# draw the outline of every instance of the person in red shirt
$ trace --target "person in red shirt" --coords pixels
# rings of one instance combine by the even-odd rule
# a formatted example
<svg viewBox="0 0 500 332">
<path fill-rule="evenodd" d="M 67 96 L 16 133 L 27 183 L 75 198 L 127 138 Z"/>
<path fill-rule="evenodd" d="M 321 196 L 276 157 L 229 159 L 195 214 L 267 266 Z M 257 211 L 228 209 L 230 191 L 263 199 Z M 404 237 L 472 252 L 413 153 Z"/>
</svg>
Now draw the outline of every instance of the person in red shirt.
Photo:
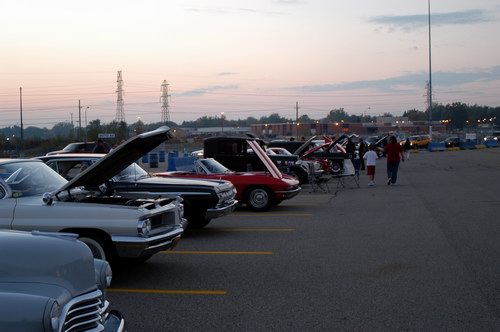
<svg viewBox="0 0 500 332">
<path fill-rule="evenodd" d="M 389 139 L 389 143 L 384 148 L 386 154 L 387 160 L 387 170 L 388 180 L 387 185 L 392 185 L 396 184 L 397 179 L 397 175 L 400 161 L 404 161 L 403 147 L 398 143 L 395 136 L 391 136 Z"/>
</svg>

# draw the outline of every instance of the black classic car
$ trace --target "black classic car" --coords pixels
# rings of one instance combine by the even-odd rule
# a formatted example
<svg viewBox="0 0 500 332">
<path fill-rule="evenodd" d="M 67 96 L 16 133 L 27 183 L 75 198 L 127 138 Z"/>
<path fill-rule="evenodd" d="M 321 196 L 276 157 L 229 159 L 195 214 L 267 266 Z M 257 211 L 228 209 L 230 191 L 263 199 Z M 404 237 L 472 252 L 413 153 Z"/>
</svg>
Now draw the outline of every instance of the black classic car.
<svg viewBox="0 0 500 332">
<path fill-rule="evenodd" d="M 239 202 L 235 200 L 236 190 L 232 183 L 222 180 L 208 180 L 177 178 L 162 178 L 151 175 L 134 162 L 157 146 L 160 143 L 148 144 L 147 136 L 138 141 L 130 140 L 119 146 L 110 154 L 72 153 L 56 154 L 36 157 L 43 161 L 54 170 L 64 177 L 69 180 L 87 168 L 99 163 L 102 169 L 108 169 L 112 171 L 115 164 L 126 162 L 130 165 L 109 179 L 103 175 L 92 180 L 92 185 L 104 192 L 130 198 L 174 198 L 179 196 L 183 199 L 184 215 L 188 222 L 188 226 L 192 228 L 200 228 L 206 226 L 212 219 L 224 216 L 233 211 Z"/>
<path fill-rule="evenodd" d="M 79 142 L 71 143 L 66 146 L 61 150 L 53 151 L 52 151 L 46 154 L 48 155 L 60 154 L 67 153 L 89 153 L 93 152 L 96 147 L 97 143 L 93 141 L 91 142 Z M 108 143 L 104 142 L 102 144 L 105 153 L 110 152 L 111 148 Z"/>
</svg>

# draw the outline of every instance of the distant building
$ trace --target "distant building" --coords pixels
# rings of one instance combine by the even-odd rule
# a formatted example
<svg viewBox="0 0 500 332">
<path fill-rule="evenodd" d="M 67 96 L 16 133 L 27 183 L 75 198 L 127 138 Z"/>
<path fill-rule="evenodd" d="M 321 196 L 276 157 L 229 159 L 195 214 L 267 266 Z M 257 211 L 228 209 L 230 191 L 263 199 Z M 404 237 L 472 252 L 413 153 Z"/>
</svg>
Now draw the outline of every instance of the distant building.
<svg viewBox="0 0 500 332">
<path fill-rule="evenodd" d="M 368 123 L 330 122 L 327 123 L 318 121 L 311 123 L 285 123 L 257 124 L 251 125 L 251 133 L 259 137 L 298 137 L 302 136 L 309 137 L 313 135 L 336 135 L 340 133 L 348 133 L 362 135 L 375 135 L 387 133 L 409 134 L 424 134 L 429 132 L 429 125 L 427 121 L 411 122 L 405 117 L 383 117 L 374 122 Z M 439 122 L 433 122 L 432 125 L 433 132 L 445 132 L 446 128 L 445 125 Z"/>
</svg>

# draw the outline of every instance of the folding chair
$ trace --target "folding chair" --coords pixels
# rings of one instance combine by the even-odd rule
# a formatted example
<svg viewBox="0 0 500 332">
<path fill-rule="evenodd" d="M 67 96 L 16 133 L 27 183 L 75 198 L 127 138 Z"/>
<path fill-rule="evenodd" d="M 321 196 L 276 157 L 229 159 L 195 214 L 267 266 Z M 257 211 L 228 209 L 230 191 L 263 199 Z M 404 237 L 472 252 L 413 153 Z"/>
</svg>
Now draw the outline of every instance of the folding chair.
<svg viewBox="0 0 500 332">
<path fill-rule="evenodd" d="M 311 162 L 307 164 L 308 166 L 308 181 L 311 186 L 312 192 L 316 192 L 319 188 L 322 192 L 329 193 L 330 189 L 328 185 L 328 181 L 330 180 L 330 177 L 327 177 L 323 176 L 323 170 L 319 171 L 315 169 L 314 165 L 315 164 Z"/>
<path fill-rule="evenodd" d="M 358 159 L 350 160 L 352 159 L 345 159 L 343 163 L 343 168 L 341 173 L 331 177 L 337 182 L 337 188 L 345 188 L 349 187 L 352 189 L 360 187 L 359 182 L 359 178 L 360 160 Z"/>
</svg>

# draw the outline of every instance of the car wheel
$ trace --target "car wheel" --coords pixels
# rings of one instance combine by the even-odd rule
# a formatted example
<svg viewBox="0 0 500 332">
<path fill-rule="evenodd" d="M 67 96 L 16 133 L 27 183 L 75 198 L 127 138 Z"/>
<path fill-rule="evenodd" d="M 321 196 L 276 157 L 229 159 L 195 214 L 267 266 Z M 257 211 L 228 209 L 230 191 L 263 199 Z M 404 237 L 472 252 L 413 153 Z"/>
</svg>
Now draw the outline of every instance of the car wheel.
<svg viewBox="0 0 500 332">
<path fill-rule="evenodd" d="M 90 249 L 94 257 L 100 259 L 105 260 L 111 262 L 114 258 L 112 253 L 107 242 L 99 236 L 91 234 L 80 234 L 78 239 L 86 244 Z"/>
<path fill-rule="evenodd" d="M 333 161 L 330 169 L 333 174 L 338 174 L 340 173 L 342 169 L 341 165 L 338 161 L 334 161 L 334 163 Z"/>
<path fill-rule="evenodd" d="M 249 208 L 254 211 L 266 211 L 269 207 L 273 205 L 274 196 L 270 190 L 266 188 L 262 187 L 255 187 L 251 188 L 247 191 L 246 198 L 246 203 Z"/>
</svg>

